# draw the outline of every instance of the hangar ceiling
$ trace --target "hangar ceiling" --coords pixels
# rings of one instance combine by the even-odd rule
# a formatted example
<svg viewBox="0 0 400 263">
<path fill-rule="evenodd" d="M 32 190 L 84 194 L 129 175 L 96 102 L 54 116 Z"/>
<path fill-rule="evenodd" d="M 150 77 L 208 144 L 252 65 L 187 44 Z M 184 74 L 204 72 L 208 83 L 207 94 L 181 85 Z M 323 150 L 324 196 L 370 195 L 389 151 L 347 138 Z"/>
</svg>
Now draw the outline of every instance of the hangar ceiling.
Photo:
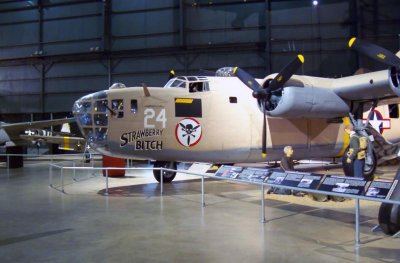
<svg viewBox="0 0 400 263">
<path fill-rule="evenodd" d="M 400 17 L 400 2 L 396 0 L 319 0 L 316 6 L 309 0 L 292 1 L 250 0 L 137 0 L 133 1 L 115 0 L 51 0 L 9 1 L 0 1 L 0 114 L 53 113 L 71 111 L 72 103 L 84 94 L 108 88 L 113 82 L 121 82 L 128 86 L 137 86 L 144 82 L 150 86 L 161 86 L 166 82 L 169 70 L 174 69 L 179 75 L 200 74 L 205 71 L 214 71 L 220 67 L 238 65 L 260 78 L 271 72 L 276 72 L 298 53 L 305 54 L 306 62 L 299 73 L 303 74 L 328 77 L 350 76 L 360 67 L 376 70 L 383 67 L 348 50 L 347 42 L 350 37 L 356 36 L 380 45 L 394 52 L 399 51 Z"/>
</svg>

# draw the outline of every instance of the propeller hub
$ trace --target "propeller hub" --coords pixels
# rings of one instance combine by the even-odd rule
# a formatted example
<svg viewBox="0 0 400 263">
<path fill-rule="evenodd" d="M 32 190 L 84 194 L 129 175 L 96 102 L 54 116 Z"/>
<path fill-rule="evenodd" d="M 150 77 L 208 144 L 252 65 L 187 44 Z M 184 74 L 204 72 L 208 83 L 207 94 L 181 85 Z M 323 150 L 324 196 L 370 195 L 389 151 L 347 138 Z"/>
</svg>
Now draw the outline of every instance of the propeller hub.
<svg viewBox="0 0 400 263">
<path fill-rule="evenodd" d="M 267 91 L 263 90 L 256 90 L 258 91 L 253 91 L 252 96 L 257 99 L 266 99 L 268 96 Z"/>
</svg>

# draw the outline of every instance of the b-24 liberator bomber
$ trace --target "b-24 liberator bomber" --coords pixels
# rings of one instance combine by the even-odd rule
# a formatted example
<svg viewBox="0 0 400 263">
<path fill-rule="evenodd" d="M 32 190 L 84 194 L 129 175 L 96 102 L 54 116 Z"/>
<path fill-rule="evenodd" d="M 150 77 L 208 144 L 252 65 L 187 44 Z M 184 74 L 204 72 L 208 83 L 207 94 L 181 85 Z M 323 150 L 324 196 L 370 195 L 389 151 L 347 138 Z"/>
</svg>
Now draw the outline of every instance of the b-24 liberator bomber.
<svg viewBox="0 0 400 263">
<path fill-rule="evenodd" d="M 357 132 L 370 138 L 365 170 L 367 176 L 372 176 L 379 158 L 389 154 L 397 156 L 398 148 L 391 144 L 400 140 L 399 101 L 400 91 L 399 78 L 400 58 L 378 46 L 354 38 L 349 41 L 349 46 L 389 66 L 387 70 L 333 79 L 298 75 L 294 74 L 304 62 L 304 57 L 299 55 L 278 73 L 269 75 L 263 79 L 255 79 L 243 69 L 236 67 L 222 68 L 216 72 L 216 76 L 185 76 L 172 78 L 162 88 L 142 86 L 129 88 L 122 84 L 114 84 L 107 90 L 97 92 L 83 97 L 75 102 L 73 110 L 78 125 L 92 148 L 103 154 L 117 157 L 155 160 L 155 167 L 176 168 L 176 162 L 196 162 L 223 163 L 276 161 L 282 157 L 282 148 L 290 144 L 295 150 L 295 159 L 330 158 L 346 156 L 350 139 L 344 131 L 344 126 L 350 123 L 354 125 Z M 171 172 L 162 172 L 164 182 L 171 182 L 176 174 Z M 160 180 L 160 171 L 154 171 L 155 179 Z M 378 130 L 371 136 L 371 125 Z M 348 166 L 344 166 L 347 174 L 352 173 Z"/>
</svg>

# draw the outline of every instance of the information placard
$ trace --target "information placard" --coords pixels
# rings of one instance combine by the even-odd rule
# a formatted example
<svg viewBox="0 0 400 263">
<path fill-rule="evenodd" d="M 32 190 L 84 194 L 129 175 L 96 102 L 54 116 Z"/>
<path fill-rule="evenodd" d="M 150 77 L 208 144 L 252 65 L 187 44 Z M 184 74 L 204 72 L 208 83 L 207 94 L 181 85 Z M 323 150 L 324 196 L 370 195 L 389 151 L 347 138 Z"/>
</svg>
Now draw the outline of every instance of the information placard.
<svg viewBox="0 0 400 263">
<path fill-rule="evenodd" d="M 393 184 L 393 181 L 377 180 L 375 180 L 371 182 L 371 183 L 368 187 L 367 192 L 366 190 L 365 196 L 370 197 L 372 197 L 382 199 L 386 199 Z"/>
<path fill-rule="evenodd" d="M 270 175 L 266 181 L 266 183 L 273 185 L 281 185 L 284 180 L 286 176 L 286 173 L 283 171 L 272 171 L 271 175 Z"/>
<path fill-rule="evenodd" d="M 283 181 L 279 184 L 282 185 L 294 187 L 297 187 L 300 183 L 305 174 L 304 173 L 292 172 L 287 172 L 285 177 Z"/>
<path fill-rule="evenodd" d="M 343 176 L 339 176 L 327 175 L 318 189 L 317 190 L 334 192 L 348 194 L 359 195 L 363 194 L 364 190 L 364 188 L 367 182 L 364 180 L 360 178 L 352 178 Z"/>
<path fill-rule="evenodd" d="M 263 183 L 270 174 L 272 172 L 268 169 L 264 169 L 250 168 L 245 168 L 239 175 L 236 179 L 253 182 Z"/>
<path fill-rule="evenodd" d="M 316 174 L 305 174 L 297 186 L 298 187 L 308 189 L 317 189 L 324 175 Z"/>
<path fill-rule="evenodd" d="M 243 167 L 235 166 L 230 166 L 222 165 L 215 174 L 215 176 L 227 178 L 236 179 L 243 169 Z"/>
</svg>

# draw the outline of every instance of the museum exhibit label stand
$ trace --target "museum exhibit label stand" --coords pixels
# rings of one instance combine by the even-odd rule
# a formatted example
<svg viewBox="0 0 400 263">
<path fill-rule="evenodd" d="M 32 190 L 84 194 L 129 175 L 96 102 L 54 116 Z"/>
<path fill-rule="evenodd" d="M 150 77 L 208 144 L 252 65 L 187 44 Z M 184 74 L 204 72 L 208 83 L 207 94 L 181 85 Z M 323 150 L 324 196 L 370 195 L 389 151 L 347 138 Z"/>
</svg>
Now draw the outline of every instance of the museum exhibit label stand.
<svg viewBox="0 0 400 263">
<path fill-rule="evenodd" d="M 99 168 L 95 167 L 77 167 L 74 165 L 70 167 L 50 164 L 49 179 L 49 186 L 65 194 L 64 183 L 64 170 L 100 170 L 105 171 L 105 182 L 106 186 L 105 195 L 109 195 L 108 169 L 119 170 L 158 170 L 172 172 L 176 172 L 193 175 L 201 177 L 201 206 L 205 208 L 205 192 L 204 177 L 222 180 L 226 180 L 243 183 L 259 185 L 261 189 L 261 223 L 267 223 L 265 212 L 265 186 L 274 187 L 296 191 L 325 195 L 330 195 L 353 199 L 355 200 L 355 244 L 357 247 L 361 245 L 360 232 L 360 199 L 391 204 L 400 204 L 400 200 L 389 200 L 390 195 L 397 186 L 397 182 L 393 184 L 387 193 L 383 193 L 385 198 L 371 197 L 366 194 L 370 193 L 372 196 L 372 190 L 376 190 L 371 183 L 358 178 L 340 176 L 324 175 L 296 172 L 287 172 L 271 169 L 246 168 L 227 166 L 223 166 L 214 174 L 199 173 L 182 170 L 176 170 L 164 168 L 126 168 L 104 167 Z M 61 186 L 55 187 L 52 181 L 53 174 L 52 167 L 60 169 L 60 178 Z M 160 195 L 163 196 L 163 175 L 160 178 Z M 393 237 L 397 237 L 400 235 L 398 231 Z M 363 192 L 366 187 L 369 192 Z"/>
</svg>

